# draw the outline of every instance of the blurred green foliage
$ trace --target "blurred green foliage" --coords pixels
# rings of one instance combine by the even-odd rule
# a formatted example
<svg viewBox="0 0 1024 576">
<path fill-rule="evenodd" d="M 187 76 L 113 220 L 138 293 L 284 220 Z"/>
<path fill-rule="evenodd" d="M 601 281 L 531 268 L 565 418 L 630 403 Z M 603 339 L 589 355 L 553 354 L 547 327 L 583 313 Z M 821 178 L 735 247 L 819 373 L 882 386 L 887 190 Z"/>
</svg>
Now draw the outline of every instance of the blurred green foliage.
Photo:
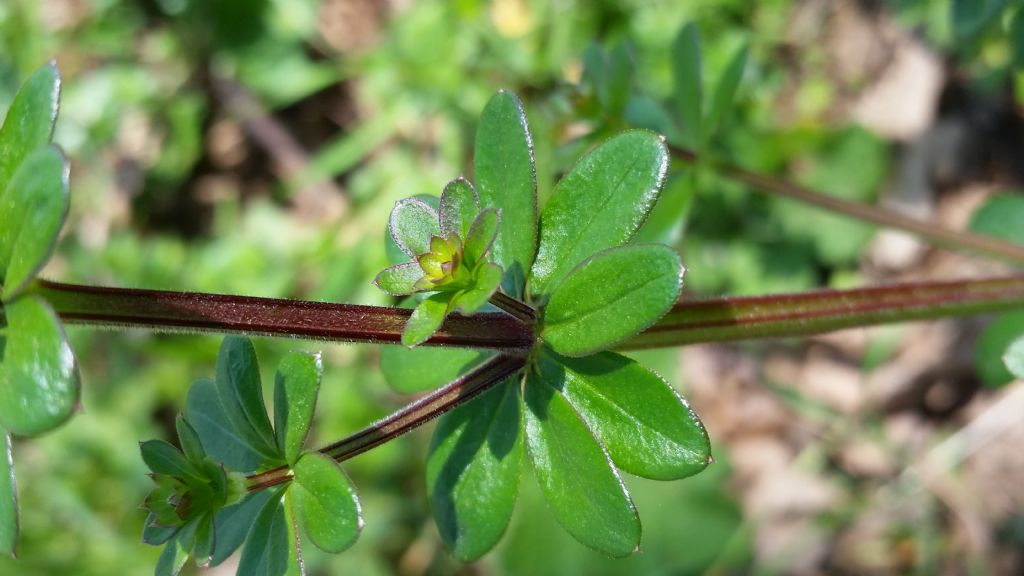
<svg viewBox="0 0 1024 576">
<path fill-rule="evenodd" d="M 522 94 L 533 130 L 539 193 L 545 199 L 556 180 L 594 139 L 634 123 L 674 136 L 672 48 L 681 25 L 692 20 L 701 32 L 702 93 L 712 94 L 742 47 L 748 55 L 735 109 L 705 146 L 709 153 L 755 170 L 783 174 L 846 199 L 871 202 L 890 173 L 888 143 L 857 127 L 833 126 L 826 111 L 836 97 L 820 46 L 788 47 L 787 32 L 797 0 L 602 1 L 475 0 L 372 3 L 318 0 L 98 0 L 62 1 L 8 0 L 0 4 L 0 109 L 6 109 L 23 78 L 52 57 L 64 75 L 63 104 L 55 138 L 72 161 L 71 217 L 55 256 L 42 275 L 74 282 L 381 304 L 395 303 L 372 286 L 372 277 L 389 262 L 383 245 L 385 216 L 397 199 L 438 189 L 469 166 L 476 118 L 495 89 L 508 87 Z M 138 507 L 150 485 L 133 439 L 174 436 L 174 415 L 183 409 L 188 385 L 215 365 L 218 337 L 99 332 L 72 328 L 69 336 L 83 367 L 83 411 L 53 435 L 16 445 L 23 515 L 20 560 L 0 559 L 0 573 L 149 574 L 160 552 L 137 541 L 145 516 Z M 799 290 L 854 278 L 871 231 L 857 223 L 815 215 L 787 201 L 761 197 L 706 170 L 679 167 L 664 192 L 673 211 L 653 215 L 641 238 L 671 242 L 682 251 L 690 292 L 748 294 Z M 666 483 L 626 479 L 645 523 L 642 555 L 612 561 L 569 540 L 545 508 L 535 481 L 528 475 L 508 535 L 480 569 L 497 573 L 675 574 L 743 570 L 752 562 L 752 535 L 728 489 L 729 457 L 716 447 L 716 464 L 690 481 Z M 330 574 L 451 573 L 461 568 L 440 546 L 423 487 L 429 428 L 360 456 L 347 466 L 371 520 L 354 548 L 337 558 L 308 549 L 307 567 Z M 323 444 L 358 429 L 406 402 L 385 386 L 374 347 L 263 339 L 255 341 L 264 366 L 275 366 L 288 350 L 324 351 L 325 372 L 310 446 Z M 973 27 L 955 30 L 948 0 L 891 0 L 885 3 L 904 28 L 921 29 L 934 46 L 961 59 L 977 83 L 995 86 L 1017 73 L 1021 19 L 1011 1 Z M 224 96 L 223 81 L 234 81 L 291 131 L 308 156 L 298 173 L 280 169 L 280 151 L 269 151 L 249 135 L 251 115 Z M 303 210 L 310 184 L 326 180 L 345 193 L 339 217 L 317 218 L 325 210 Z M 677 356 L 668 350 L 656 365 L 672 382 Z M 783 52 L 799 63 L 803 77 L 794 86 Z M 589 83 L 599 61 L 610 80 Z M 782 100 L 793 103 L 784 117 L 776 113 Z"/>
</svg>

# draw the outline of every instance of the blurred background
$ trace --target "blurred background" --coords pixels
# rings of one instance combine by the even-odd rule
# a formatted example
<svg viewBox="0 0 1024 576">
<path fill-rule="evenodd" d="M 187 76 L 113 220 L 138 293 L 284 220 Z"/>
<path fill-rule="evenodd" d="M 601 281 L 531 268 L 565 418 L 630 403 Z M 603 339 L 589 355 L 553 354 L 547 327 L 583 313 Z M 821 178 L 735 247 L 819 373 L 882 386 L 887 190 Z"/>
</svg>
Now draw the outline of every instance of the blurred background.
<svg viewBox="0 0 1024 576">
<path fill-rule="evenodd" d="M 718 157 L 856 201 L 882 204 L 922 218 L 1023 241 L 1022 181 L 1024 22 L 1015 1 L 883 0 L 600 0 L 456 0 L 4 0 L 0 5 L 0 110 L 5 110 L 22 79 L 53 57 L 63 74 L 62 105 L 55 138 L 72 160 L 72 214 L 46 277 L 71 282 L 392 305 L 369 281 L 386 264 L 384 223 L 395 199 L 439 190 L 470 167 L 476 118 L 491 93 L 504 86 L 525 101 L 535 140 L 542 198 L 576 156 L 608 134 L 630 126 L 650 127 L 676 139 L 679 129 L 673 102 L 673 41 L 683 24 L 694 21 L 701 32 L 704 81 L 709 92 L 743 46 L 750 52 L 735 108 L 707 149 Z M 346 463 L 362 498 L 367 527 L 355 548 L 337 557 L 305 549 L 312 574 L 1022 574 L 1024 569 L 1024 384 L 1013 382 L 999 360 L 1006 343 L 1024 330 L 1022 314 L 846 331 L 816 338 L 638 352 L 690 399 L 710 430 L 716 462 L 698 477 L 668 484 L 626 477 L 644 524 L 643 550 L 626 560 L 610 560 L 579 545 L 556 525 L 527 469 L 515 517 L 500 546 L 476 565 L 462 565 L 446 554 L 429 513 L 422 474 L 432 425 Z M 85 382 L 81 413 L 55 434 L 14 445 L 23 517 L 20 560 L 0 559 L 1 574 L 148 574 L 160 550 L 141 545 L 142 499 L 150 486 L 135 441 L 173 435 L 173 420 L 193 379 L 212 374 L 219 338 L 69 329 Z M 688 295 L 753 294 L 999 273 L 1001 265 L 929 248 L 912 239 L 749 190 L 705 170 L 695 176 L 683 164 L 673 165 L 661 208 L 642 234 L 675 245 L 684 256 Z M 281 354 L 292 349 L 323 350 L 326 368 L 313 442 L 326 443 L 358 429 L 410 400 L 386 387 L 375 347 L 256 339 L 268 377 Z M 209 573 L 234 574 L 231 561 Z"/>
</svg>

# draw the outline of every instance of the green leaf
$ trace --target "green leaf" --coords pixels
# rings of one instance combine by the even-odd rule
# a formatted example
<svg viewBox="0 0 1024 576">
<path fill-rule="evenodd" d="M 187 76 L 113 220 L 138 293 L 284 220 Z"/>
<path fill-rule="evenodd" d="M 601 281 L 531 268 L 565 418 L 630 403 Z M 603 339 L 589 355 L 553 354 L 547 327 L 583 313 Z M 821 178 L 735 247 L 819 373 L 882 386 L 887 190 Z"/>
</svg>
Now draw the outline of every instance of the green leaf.
<svg viewBox="0 0 1024 576">
<path fill-rule="evenodd" d="M 961 42 L 967 40 L 983 31 L 1000 13 L 1008 0 L 952 0 L 950 7 L 950 20 L 954 38 Z"/>
<path fill-rule="evenodd" d="M 52 254 L 61 228 L 66 218 L 69 204 L 67 163 L 62 153 L 52 145 L 39 149 L 25 158 L 10 180 L 0 200 L 0 281 L 3 285 L 3 301 L 9 302 L 23 292 Z"/>
<path fill-rule="evenodd" d="M 562 527 L 581 543 L 614 557 L 625 557 L 637 550 L 641 532 L 639 518 L 621 479 L 590 431 L 563 396 L 539 375 L 531 371 L 524 390 L 526 439 L 536 476 L 550 509 Z"/>
<path fill-rule="evenodd" d="M 1013 379 L 1013 375 L 1007 368 L 1003 360 L 1004 355 L 1011 344 L 1024 333 L 1024 312 L 1011 312 L 1000 316 L 987 326 L 977 340 L 974 353 L 975 368 L 983 384 L 988 387 L 995 388 L 1001 387 L 1007 384 Z"/>
<path fill-rule="evenodd" d="M 321 380 L 322 366 L 320 356 L 301 353 L 290 353 L 281 362 L 276 375 L 274 404 L 275 414 L 275 428 L 278 450 L 285 455 L 286 462 L 292 467 L 298 461 L 312 421 Z"/>
<path fill-rule="evenodd" d="M 455 307 L 465 314 L 472 314 L 488 304 L 489 299 L 495 292 L 502 279 L 502 269 L 494 263 L 486 263 L 476 273 L 475 285 L 471 289 L 461 292 L 454 301 Z"/>
<path fill-rule="evenodd" d="M 480 212 L 476 217 L 469 228 L 464 245 L 464 254 L 472 267 L 482 260 L 495 241 L 500 227 L 500 213 L 494 209 L 487 209 Z"/>
<path fill-rule="evenodd" d="M 430 241 L 431 237 L 440 235 L 439 218 L 437 212 L 423 201 L 416 198 L 407 198 L 397 202 L 392 210 L 389 221 L 389 228 L 392 238 L 402 251 L 411 258 L 415 258 L 419 255 L 430 251 Z"/>
<path fill-rule="evenodd" d="M 725 71 L 719 80 L 711 103 L 711 107 L 702 125 L 702 143 L 706 143 L 713 135 L 719 125 L 727 116 L 731 112 L 737 91 L 745 69 L 748 56 L 748 48 L 744 45 L 732 57 Z"/>
<path fill-rule="evenodd" d="M 493 355 L 491 353 L 470 349 L 447 347 L 425 347 L 407 348 L 403 346 L 384 346 L 380 350 L 382 372 L 389 386 L 401 393 L 414 393 L 432 389 L 447 383 L 466 373 Z"/>
<path fill-rule="evenodd" d="M 417 291 L 415 285 L 418 280 L 424 276 L 424 271 L 416 260 L 391 266 L 380 272 L 374 280 L 374 284 L 383 291 L 389 294 L 398 296 L 411 294 Z"/>
<path fill-rule="evenodd" d="M 176 419 L 176 428 L 180 444 L 185 457 L 193 463 L 198 464 L 205 459 L 206 454 L 199 436 L 195 430 L 183 416 L 179 415 Z"/>
<path fill-rule="evenodd" d="M 35 296 L 25 296 L 4 305 L 7 324 L 7 339 L 0 366 L 0 426 L 17 435 L 34 435 L 49 431 L 64 423 L 72 414 L 78 403 L 80 386 L 76 361 L 57 316 L 45 301 Z"/>
<path fill-rule="evenodd" d="M 692 170 L 685 171 L 678 170 L 675 177 L 669 180 L 660 196 L 659 200 L 634 238 L 634 242 L 659 243 L 674 245 L 682 238 L 687 219 L 696 191 L 696 179 Z"/>
<path fill-rule="evenodd" d="M 194 522 L 178 531 L 172 539 L 167 542 L 154 570 L 155 576 L 177 576 L 186 564 L 190 554 L 193 539 Z"/>
<path fill-rule="evenodd" d="M 643 477 L 658 480 L 672 480 L 687 477 L 700 472 L 709 464 L 710 446 L 707 434 L 697 415 L 661 377 L 633 360 L 611 352 L 605 352 L 583 358 L 567 358 L 547 350 L 538 362 L 538 369 L 544 380 L 557 388 L 577 411 L 620 470 Z"/>
<path fill-rule="evenodd" d="M 214 551 L 210 562 L 210 566 L 217 566 L 232 555 L 242 544 L 260 512 L 266 507 L 267 503 L 275 494 L 273 490 L 263 490 L 258 492 L 249 494 L 245 499 L 235 505 L 223 508 L 216 514 L 214 523 L 216 531 Z"/>
<path fill-rule="evenodd" d="M 474 171 L 480 201 L 482 208 L 498 208 L 501 213 L 502 225 L 493 248 L 494 260 L 505 272 L 503 286 L 508 295 L 522 298 L 526 275 L 532 265 L 537 244 L 537 189 L 533 145 L 524 109 L 518 98 L 512 92 L 500 91 L 485 106 L 478 125 L 475 144 Z"/>
<path fill-rule="evenodd" d="M 1017 337 L 1007 349 L 1003 356 L 1003 360 L 1006 367 L 1013 376 L 1018 379 L 1024 379 L 1024 337 Z"/>
<path fill-rule="evenodd" d="M 142 541 L 146 544 L 156 546 L 162 545 L 166 543 L 177 533 L 179 526 L 166 526 L 160 525 L 156 513 L 150 512 L 144 524 Z"/>
<path fill-rule="evenodd" d="M 460 238 L 466 240 L 470 227 L 479 211 L 479 203 L 474 187 L 464 178 L 460 177 L 447 184 L 441 195 L 438 212 L 441 235 L 447 237 L 456 233 Z"/>
<path fill-rule="evenodd" d="M 605 78 L 606 83 L 602 95 L 606 115 L 613 118 L 621 116 L 625 109 L 631 93 L 633 71 L 635 67 L 630 52 L 629 46 L 625 42 L 620 42 L 609 52 Z"/>
<path fill-rule="evenodd" d="M 3 126 L 0 130 L 0 195 L 20 164 L 29 154 L 50 141 L 59 106 L 60 78 L 56 65 L 52 62 L 40 68 L 29 77 L 19 90 L 7 113 Z"/>
<path fill-rule="evenodd" d="M 519 488 L 523 450 L 523 422 L 518 395 L 520 376 L 516 375 L 488 391 L 471 403 L 462 406 L 441 418 L 433 436 L 426 469 L 427 490 L 434 516 L 443 540 L 457 558 L 467 562 L 476 560 L 495 546 L 505 531 L 511 517 Z"/>
<path fill-rule="evenodd" d="M 198 468 L 186 459 L 182 452 L 169 443 L 163 440 L 149 440 L 140 443 L 141 456 L 148 468 L 154 473 L 183 478 L 192 477 L 201 477 L 201 473 Z"/>
<path fill-rule="evenodd" d="M 583 356 L 610 348 L 650 326 L 669 310 L 678 297 L 682 284 L 683 268 L 675 251 L 665 245 L 647 244 L 626 246 L 600 252 L 578 266 L 553 292 L 544 313 L 541 336 L 555 351 L 568 356 Z"/>
<path fill-rule="evenodd" d="M 539 297 L 559 283 L 564 276 L 578 264 L 596 252 L 628 242 L 643 223 L 659 196 L 668 166 L 668 154 L 661 137 L 651 132 L 635 130 L 622 133 L 608 140 L 580 160 L 556 186 L 541 215 L 540 226 L 540 243 L 537 258 L 531 271 L 529 286 L 532 294 Z"/>
<path fill-rule="evenodd" d="M 200 567 L 205 567 L 209 566 L 215 546 L 215 538 L 216 534 L 214 528 L 211 515 L 208 513 L 198 519 L 192 550 L 196 565 Z"/>
<path fill-rule="evenodd" d="M 672 49 L 672 65 L 675 103 L 677 107 L 681 125 L 682 145 L 695 149 L 699 145 L 702 132 L 702 85 L 701 54 L 699 32 L 695 24 L 691 22 L 682 27 L 675 38 Z"/>
<path fill-rule="evenodd" d="M 1011 242 L 1024 245 L 1024 226 L 1020 226 L 1024 219 L 1024 198 L 1018 194 L 999 194 L 988 199 L 972 216 L 969 228 L 974 232 L 991 236 Z"/>
<path fill-rule="evenodd" d="M 245 541 L 236 573 L 250 576 L 282 576 L 288 570 L 290 550 L 292 546 L 280 492 L 275 492 L 273 497 L 269 499 L 254 521 Z"/>
<path fill-rule="evenodd" d="M 414 310 L 403 331 L 401 339 L 403 345 L 410 347 L 420 344 L 430 338 L 441 325 L 451 306 L 451 301 L 454 295 L 449 293 L 438 293 L 430 296 L 422 301 Z"/>
<path fill-rule="evenodd" d="M 320 453 L 311 452 L 303 455 L 294 468 L 294 483 L 290 490 L 290 494 L 295 504 L 297 515 L 309 538 L 318 548 L 331 553 L 340 553 L 356 542 L 363 525 L 359 503 L 350 481 L 337 463 Z"/>
<path fill-rule="evenodd" d="M 20 529 L 18 510 L 18 502 L 10 432 L 3 431 L 4 449 L 3 460 L 0 464 L 0 552 L 16 557 L 16 551 Z"/>
<path fill-rule="evenodd" d="M 191 386 L 187 399 L 185 413 L 187 419 L 199 435 L 206 453 L 216 461 L 220 462 L 230 469 L 247 473 L 255 471 L 266 458 L 251 446 L 230 422 L 218 396 L 215 383 L 209 379 L 200 379 Z"/>
<path fill-rule="evenodd" d="M 216 374 L 216 388 L 221 405 L 234 428 L 250 447 L 269 458 L 283 457 L 277 449 L 273 431 L 265 408 L 257 358 L 254 347 L 249 339 L 236 336 L 228 336 L 224 340 L 219 351 Z"/>
</svg>

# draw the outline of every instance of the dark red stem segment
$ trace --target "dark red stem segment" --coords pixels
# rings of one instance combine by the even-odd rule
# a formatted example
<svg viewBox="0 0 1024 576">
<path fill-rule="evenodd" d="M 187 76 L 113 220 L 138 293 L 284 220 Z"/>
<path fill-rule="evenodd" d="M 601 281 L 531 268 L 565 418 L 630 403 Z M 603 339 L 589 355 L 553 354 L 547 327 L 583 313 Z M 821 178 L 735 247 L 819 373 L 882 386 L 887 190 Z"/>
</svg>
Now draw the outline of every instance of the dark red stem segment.
<svg viewBox="0 0 1024 576">
<path fill-rule="evenodd" d="M 926 282 L 838 291 L 830 290 L 772 296 L 721 298 L 678 302 L 669 313 L 653 326 L 623 345 L 627 349 L 647 348 L 708 342 L 745 340 L 773 337 L 802 336 L 853 327 L 1004 311 L 1024 308 L 1024 275 L 1011 277 L 942 282 Z"/>
<path fill-rule="evenodd" d="M 516 373 L 524 367 L 526 360 L 523 356 L 499 355 L 479 367 L 356 433 L 318 451 L 339 462 L 346 460 L 402 435 L 467 402 Z M 255 491 L 286 482 L 290 479 L 290 472 L 286 466 L 249 477 L 249 491 Z"/>
<path fill-rule="evenodd" d="M 754 189 L 785 197 L 882 226 L 909 232 L 933 243 L 952 249 L 964 249 L 1024 265 L 1024 247 L 995 238 L 946 228 L 878 207 L 845 200 L 806 188 L 787 181 L 751 171 L 731 164 L 700 158 L 695 152 L 682 148 L 670 146 L 673 156 L 687 163 L 705 162 L 718 173 L 731 179 L 746 184 Z"/>
<path fill-rule="evenodd" d="M 38 281 L 34 289 L 48 300 L 65 323 L 101 326 L 134 327 L 153 330 L 234 333 L 253 335 L 294 337 L 338 341 L 377 343 L 398 343 L 411 310 L 398 308 L 186 292 L 98 287 Z M 504 350 L 523 350 L 532 347 L 534 340 L 532 327 L 505 313 L 481 313 L 470 317 L 454 314 L 450 315 L 440 329 L 424 345 L 445 345 Z"/>
</svg>

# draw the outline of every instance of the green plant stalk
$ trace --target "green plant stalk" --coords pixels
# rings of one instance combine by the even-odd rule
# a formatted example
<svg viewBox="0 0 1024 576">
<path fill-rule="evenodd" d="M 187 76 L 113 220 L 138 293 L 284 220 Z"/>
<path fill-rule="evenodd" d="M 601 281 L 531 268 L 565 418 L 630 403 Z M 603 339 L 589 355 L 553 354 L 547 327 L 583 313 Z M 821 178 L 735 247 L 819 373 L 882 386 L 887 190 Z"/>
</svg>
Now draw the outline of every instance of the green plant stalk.
<svg viewBox="0 0 1024 576">
<path fill-rule="evenodd" d="M 818 207 L 822 209 L 879 225 L 907 232 L 946 248 L 965 250 L 1017 264 L 1024 264 L 1024 247 L 995 238 L 946 228 L 878 207 L 840 199 L 790 182 L 755 172 L 728 163 L 705 158 L 690 150 L 670 145 L 670 151 L 675 158 L 690 164 L 702 163 L 725 177 L 745 184 L 756 190 L 791 199 Z"/>
<path fill-rule="evenodd" d="M 848 290 L 829 290 L 769 296 L 720 298 L 679 302 L 658 322 L 623 345 L 623 349 L 638 349 L 702 343 L 812 335 L 846 328 L 989 313 L 1024 308 L 1024 276 L 955 281 L 907 283 L 898 285 Z"/>
<path fill-rule="evenodd" d="M 38 281 L 32 289 L 51 304 L 65 323 L 104 327 L 135 328 L 165 332 L 210 332 L 268 336 L 282 336 L 334 341 L 376 343 L 398 343 L 411 309 L 186 292 L 98 287 Z M 452 313 L 441 328 L 425 345 L 442 346 L 447 345 L 511 351 L 530 349 L 534 342 L 532 327 L 505 313 L 483 313 L 469 317 Z"/>
<path fill-rule="evenodd" d="M 473 399 L 493 386 L 502 382 L 523 368 L 526 362 L 526 356 L 499 355 L 475 369 L 356 433 L 323 448 L 319 452 L 339 462 L 349 459 L 406 433 Z M 249 476 L 249 491 L 256 491 L 286 482 L 290 479 L 290 470 L 285 465 L 265 472 Z"/>
</svg>

